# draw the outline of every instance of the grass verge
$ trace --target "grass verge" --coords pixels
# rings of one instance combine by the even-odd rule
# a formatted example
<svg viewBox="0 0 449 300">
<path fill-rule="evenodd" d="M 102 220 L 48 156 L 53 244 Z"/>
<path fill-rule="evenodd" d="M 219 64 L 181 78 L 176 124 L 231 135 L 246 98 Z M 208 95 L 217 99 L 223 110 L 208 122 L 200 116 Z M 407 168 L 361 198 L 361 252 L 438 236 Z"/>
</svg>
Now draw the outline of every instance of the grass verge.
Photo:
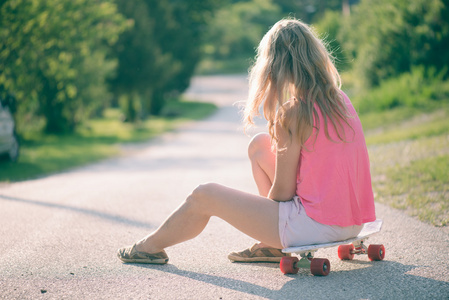
<svg viewBox="0 0 449 300">
<path fill-rule="evenodd" d="M 104 118 L 91 120 L 85 125 L 79 128 L 76 133 L 69 135 L 49 135 L 33 132 L 28 132 L 22 136 L 21 145 L 21 152 L 18 162 L 14 163 L 6 161 L 0 161 L 0 182 L 11 182 L 34 178 L 80 166 L 120 154 L 120 144 L 146 141 L 162 133 L 175 129 L 185 122 L 202 119 L 217 110 L 215 104 L 185 101 L 172 101 L 165 108 L 161 117 L 153 117 L 148 120 L 137 124 L 123 123 L 120 119 L 120 114 L 118 110 L 110 109 L 105 112 Z"/>
<path fill-rule="evenodd" d="M 383 112 L 361 115 L 362 123 L 366 129 L 366 138 L 370 154 L 373 185 L 376 200 L 402 210 L 409 214 L 435 226 L 449 226 L 449 107 L 446 103 L 437 109 L 423 113 L 415 109 L 405 108 L 399 108 Z"/>
</svg>

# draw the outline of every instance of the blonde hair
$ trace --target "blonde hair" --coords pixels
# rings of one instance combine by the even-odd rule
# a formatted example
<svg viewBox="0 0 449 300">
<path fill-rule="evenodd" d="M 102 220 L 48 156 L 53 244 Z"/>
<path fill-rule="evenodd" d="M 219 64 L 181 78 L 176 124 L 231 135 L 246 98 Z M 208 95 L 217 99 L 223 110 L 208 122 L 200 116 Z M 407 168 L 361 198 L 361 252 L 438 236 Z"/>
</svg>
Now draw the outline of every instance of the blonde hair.
<svg viewBox="0 0 449 300">
<path fill-rule="evenodd" d="M 265 35 L 259 45 L 255 63 L 251 69 L 249 80 L 249 97 L 245 109 L 244 116 L 247 128 L 254 124 L 253 117 L 260 115 L 259 110 L 263 106 L 263 115 L 268 122 L 269 133 L 274 143 L 278 142 L 275 132 L 275 124 L 277 123 L 289 132 L 291 138 L 293 133 L 289 128 L 295 128 L 302 147 L 315 126 L 319 131 L 319 117 L 314 105 L 318 105 L 324 119 L 326 137 L 330 139 L 328 128 L 328 119 L 332 125 L 341 141 L 345 140 L 342 121 L 349 125 L 346 119 L 350 117 L 340 91 L 341 83 L 340 77 L 324 44 L 314 33 L 311 27 L 298 20 L 292 19 L 285 19 L 276 23 Z"/>
</svg>

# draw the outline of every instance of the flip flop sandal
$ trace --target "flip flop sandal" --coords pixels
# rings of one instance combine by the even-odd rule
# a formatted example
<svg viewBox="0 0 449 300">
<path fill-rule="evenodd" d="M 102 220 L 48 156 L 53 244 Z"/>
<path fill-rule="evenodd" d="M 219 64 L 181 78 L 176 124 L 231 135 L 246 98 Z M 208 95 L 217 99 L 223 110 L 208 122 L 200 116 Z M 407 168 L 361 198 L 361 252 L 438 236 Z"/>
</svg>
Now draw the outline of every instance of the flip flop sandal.
<svg viewBox="0 0 449 300">
<path fill-rule="evenodd" d="M 279 249 L 266 247 L 264 248 L 258 248 L 256 243 L 253 246 L 249 248 L 239 252 L 233 252 L 228 255 L 228 259 L 234 262 L 280 262 L 283 257 L 292 255 L 284 253 Z"/>
<path fill-rule="evenodd" d="M 164 250 L 160 252 L 152 254 L 144 252 L 136 251 L 136 243 L 134 245 L 122 248 L 118 250 L 117 255 L 119 259 L 123 262 L 128 263 L 154 264 L 166 264 L 169 260 L 167 255 Z"/>
</svg>

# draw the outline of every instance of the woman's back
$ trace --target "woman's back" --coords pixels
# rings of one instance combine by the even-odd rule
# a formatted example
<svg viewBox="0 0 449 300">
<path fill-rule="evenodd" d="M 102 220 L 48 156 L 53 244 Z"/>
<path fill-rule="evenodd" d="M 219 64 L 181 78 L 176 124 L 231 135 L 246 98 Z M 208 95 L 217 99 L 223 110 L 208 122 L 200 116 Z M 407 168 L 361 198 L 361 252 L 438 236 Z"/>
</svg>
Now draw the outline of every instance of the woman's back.
<svg viewBox="0 0 449 300">
<path fill-rule="evenodd" d="M 319 130 L 314 129 L 312 134 L 305 143 L 301 153 L 300 163 L 298 167 L 297 192 L 308 215 L 315 220 L 323 224 L 344 226 L 357 225 L 375 220 L 374 202 L 371 181 L 369 159 L 361 123 L 348 97 L 342 92 L 348 111 L 353 116 L 347 119 L 349 124 L 342 122 L 344 130 L 345 141 L 339 140 L 334 128 L 328 124 L 329 139 L 326 135 L 324 129 L 325 123 L 319 108 L 315 105 L 319 118 Z"/>
</svg>

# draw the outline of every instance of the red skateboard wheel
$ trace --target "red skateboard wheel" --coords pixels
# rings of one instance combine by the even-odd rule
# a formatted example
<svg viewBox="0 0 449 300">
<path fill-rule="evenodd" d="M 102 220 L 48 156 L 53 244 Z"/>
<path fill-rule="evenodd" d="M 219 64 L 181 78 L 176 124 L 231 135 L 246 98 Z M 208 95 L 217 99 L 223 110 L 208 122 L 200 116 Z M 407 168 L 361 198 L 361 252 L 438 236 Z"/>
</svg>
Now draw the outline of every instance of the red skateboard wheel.
<svg viewBox="0 0 449 300">
<path fill-rule="evenodd" d="M 280 269 L 283 274 L 294 274 L 298 273 L 299 269 L 296 265 L 296 264 L 299 260 L 298 257 L 293 256 L 291 257 L 282 257 L 281 261 L 280 262 Z"/>
<path fill-rule="evenodd" d="M 328 259 L 324 259 L 316 258 L 317 259 L 312 259 L 310 269 L 312 274 L 316 276 L 326 276 L 329 274 L 330 270 L 330 263 Z"/>
<path fill-rule="evenodd" d="M 385 255 L 385 249 L 384 245 L 380 244 L 381 245 L 369 245 L 368 250 L 368 258 L 372 261 L 379 261 L 384 259 Z"/>
<path fill-rule="evenodd" d="M 352 260 L 354 256 L 354 253 L 352 252 L 354 249 L 354 245 L 352 244 L 348 244 L 350 245 L 340 245 L 338 248 L 338 255 L 341 260 Z"/>
</svg>

